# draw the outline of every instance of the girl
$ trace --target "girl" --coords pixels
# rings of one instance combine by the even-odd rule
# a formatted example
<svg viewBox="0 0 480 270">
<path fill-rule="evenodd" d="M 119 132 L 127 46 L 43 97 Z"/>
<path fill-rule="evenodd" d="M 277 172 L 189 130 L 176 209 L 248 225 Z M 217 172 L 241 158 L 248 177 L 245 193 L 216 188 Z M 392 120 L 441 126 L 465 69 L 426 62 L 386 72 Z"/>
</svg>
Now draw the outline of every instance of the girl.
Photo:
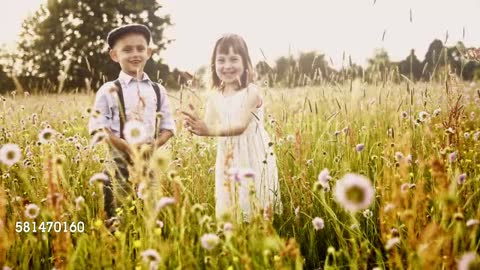
<svg viewBox="0 0 480 270">
<path fill-rule="evenodd" d="M 273 151 L 272 144 L 264 127 L 263 101 L 258 89 L 252 82 L 253 69 L 245 41 L 240 36 L 233 34 L 228 34 L 219 39 L 215 45 L 211 61 L 213 86 L 219 90 L 208 99 L 206 109 L 205 122 L 200 119 L 195 112 L 193 106 L 189 105 L 192 112 L 181 111 L 185 117 L 185 125 L 190 132 L 199 136 L 218 136 L 215 181 L 216 215 L 220 219 L 225 213 L 231 213 L 238 205 L 243 215 L 243 219 L 248 221 L 252 211 L 259 207 L 265 218 L 271 218 L 273 212 L 281 214 L 282 208 L 276 161 Z M 250 190 L 254 191 L 251 196 Z M 251 206 L 256 206 L 253 210 Z"/>
</svg>

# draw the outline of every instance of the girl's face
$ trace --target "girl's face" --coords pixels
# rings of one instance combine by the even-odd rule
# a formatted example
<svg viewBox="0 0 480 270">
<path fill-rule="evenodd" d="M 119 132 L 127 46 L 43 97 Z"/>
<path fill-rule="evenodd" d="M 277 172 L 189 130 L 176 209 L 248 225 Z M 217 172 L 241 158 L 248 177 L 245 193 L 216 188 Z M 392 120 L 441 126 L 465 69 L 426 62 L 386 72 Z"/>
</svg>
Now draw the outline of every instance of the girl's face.
<svg viewBox="0 0 480 270">
<path fill-rule="evenodd" d="M 218 77 L 226 86 L 237 86 L 241 85 L 240 81 L 241 77 L 245 70 L 245 68 L 242 60 L 241 55 L 234 53 L 233 49 L 234 48 L 230 47 L 227 54 L 222 53 L 217 50 L 215 58 L 215 70 Z"/>
</svg>

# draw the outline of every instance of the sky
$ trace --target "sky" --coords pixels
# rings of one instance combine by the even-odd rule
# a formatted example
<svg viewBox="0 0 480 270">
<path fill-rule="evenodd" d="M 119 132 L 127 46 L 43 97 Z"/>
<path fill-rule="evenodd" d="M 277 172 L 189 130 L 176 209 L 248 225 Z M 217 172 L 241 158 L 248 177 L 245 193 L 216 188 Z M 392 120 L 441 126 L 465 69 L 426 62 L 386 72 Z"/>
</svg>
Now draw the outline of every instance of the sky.
<svg viewBox="0 0 480 270">
<path fill-rule="evenodd" d="M 296 55 L 300 52 L 313 51 L 326 54 L 336 68 L 341 67 L 344 58 L 347 64 L 349 55 L 354 62 L 365 65 L 368 58 L 372 56 L 376 48 L 385 48 L 393 61 L 403 60 L 413 48 L 418 58 L 422 61 L 430 43 L 436 38 L 446 41 L 448 46 L 454 45 L 457 41 L 462 41 L 468 46 L 480 47 L 480 0 L 234 0 L 163 0 L 161 14 L 170 14 L 173 25 L 166 30 L 165 37 L 176 40 L 168 45 L 167 49 L 161 52 L 161 56 L 169 66 L 193 72 L 201 66 L 209 63 L 215 41 L 225 33 L 236 33 L 244 37 L 247 43 L 253 63 L 266 59 L 271 62 L 281 56 Z M 22 20 L 37 9 L 46 0 L 17 0 L 4 2 L 4 9 L 9 10 L 0 17 L 1 32 L 0 43 L 12 44 L 17 38 Z"/>
</svg>

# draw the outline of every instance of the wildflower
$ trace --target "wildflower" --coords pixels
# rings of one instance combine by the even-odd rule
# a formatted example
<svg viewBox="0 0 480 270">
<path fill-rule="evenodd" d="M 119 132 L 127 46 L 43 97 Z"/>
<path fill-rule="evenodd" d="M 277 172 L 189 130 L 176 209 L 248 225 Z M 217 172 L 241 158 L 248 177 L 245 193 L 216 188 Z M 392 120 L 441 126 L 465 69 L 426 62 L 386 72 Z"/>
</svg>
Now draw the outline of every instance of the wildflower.
<svg viewBox="0 0 480 270">
<path fill-rule="evenodd" d="M 306 161 L 306 165 L 307 167 L 311 165 L 312 165 L 314 160 L 313 159 L 309 159 Z"/>
<path fill-rule="evenodd" d="M 362 152 L 363 151 L 365 146 L 364 146 L 363 142 L 362 144 L 357 144 L 355 148 L 357 152 Z"/>
<path fill-rule="evenodd" d="M 470 137 L 470 134 L 467 132 L 464 133 L 464 138 L 467 139 Z"/>
<path fill-rule="evenodd" d="M 396 237 L 389 239 L 386 244 L 385 247 L 386 250 L 389 250 L 393 248 L 394 246 L 399 244 L 400 243 L 400 239 L 399 237 Z"/>
<path fill-rule="evenodd" d="M 39 215 L 40 209 L 36 204 L 28 204 L 25 209 L 25 216 L 31 219 L 34 219 Z"/>
<path fill-rule="evenodd" d="M 328 181 L 333 178 L 329 175 L 329 170 L 326 168 L 319 173 L 318 178 L 318 183 L 323 187 L 324 191 L 328 191 L 327 192 L 331 189 L 330 188 Z"/>
<path fill-rule="evenodd" d="M 472 137 L 475 141 L 478 141 L 480 137 L 480 131 L 475 133 L 474 133 Z"/>
<path fill-rule="evenodd" d="M 299 218 L 300 208 L 300 206 L 297 206 L 294 210 L 295 217 L 298 218 Z"/>
<path fill-rule="evenodd" d="M 480 221 L 477 219 L 469 219 L 468 221 L 467 219 L 466 226 L 469 227 L 480 224 Z"/>
<path fill-rule="evenodd" d="M 155 208 L 157 212 L 166 207 L 167 206 L 172 205 L 176 202 L 175 198 L 171 197 L 163 197 L 155 203 Z"/>
<path fill-rule="evenodd" d="M 401 115 L 403 119 L 407 119 L 409 116 L 407 112 L 406 111 L 402 111 Z"/>
<path fill-rule="evenodd" d="M 164 222 L 160 220 L 157 220 L 156 223 L 159 228 L 163 228 L 164 226 Z"/>
<path fill-rule="evenodd" d="M 342 129 L 342 133 L 345 135 L 347 135 L 347 134 L 349 130 L 349 129 L 350 128 L 346 127 Z"/>
<path fill-rule="evenodd" d="M 467 177 L 466 173 L 463 173 L 459 175 L 458 180 L 458 184 L 460 184 L 460 185 L 464 183 L 466 179 L 466 175 Z"/>
<path fill-rule="evenodd" d="M 480 267 L 480 259 L 476 252 L 475 252 L 471 251 L 473 252 L 468 252 L 464 254 L 463 254 L 458 263 L 458 270 L 466 270 L 479 269 Z"/>
<path fill-rule="evenodd" d="M 394 209 L 395 207 L 396 206 L 392 203 L 388 203 L 384 208 L 384 212 L 387 213 Z"/>
<path fill-rule="evenodd" d="M 434 117 L 437 117 L 439 114 L 440 116 L 441 110 L 442 109 L 438 108 L 436 109 L 435 109 L 433 113 Z"/>
<path fill-rule="evenodd" d="M 286 140 L 289 142 L 293 142 L 295 139 L 294 135 L 289 134 L 288 136 L 287 134 Z"/>
<path fill-rule="evenodd" d="M 48 128 L 45 128 L 39 133 L 38 138 L 39 136 L 39 141 L 43 144 L 45 144 L 53 141 L 54 137 L 54 136 L 56 133 L 56 131 L 52 129 L 47 127 Z"/>
<path fill-rule="evenodd" d="M 410 154 L 408 154 L 406 159 L 409 164 L 413 163 L 412 162 L 412 155 Z"/>
<path fill-rule="evenodd" d="M 95 173 L 89 180 L 89 185 L 94 185 L 96 183 L 104 183 L 108 181 L 109 179 L 108 175 L 107 175 L 104 173 Z"/>
<path fill-rule="evenodd" d="M 85 201 L 84 197 L 82 196 L 77 197 L 75 200 L 76 208 L 78 211 L 81 207 L 81 206 Z"/>
<path fill-rule="evenodd" d="M 15 144 L 9 144 L 11 143 L 3 145 L 0 149 L 0 162 L 8 166 L 11 166 L 18 162 L 21 158 L 21 151 L 19 146 Z"/>
<path fill-rule="evenodd" d="M 419 114 L 419 121 L 421 122 L 425 122 L 427 119 L 429 115 L 427 112 L 423 111 L 422 110 Z"/>
<path fill-rule="evenodd" d="M 324 221 L 323 219 L 319 217 L 315 217 L 312 221 L 313 226 L 316 231 L 320 230 L 324 228 Z"/>
<path fill-rule="evenodd" d="M 223 228 L 224 232 L 229 232 L 233 231 L 233 224 L 228 222 L 224 224 Z"/>
<path fill-rule="evenodd" d="M 334 132 L 334 136 L 337 137 L 339 134 L 340 136 L 340 130 L 339 132 L 338 130 Z"/>
<path fill-rule="evenodd" d="M 336 200 L 347 210 L 351 212 L 356 212 L 360 210 L 368 208 L 373 201 L 374 197 L 374 190 L 370 180 L 365 177 L 361 175 L 353 174 L 346 174 L 342 179 L 338 180 L 335 186 L 334 195 Z"/>
<path fill-rule="evenodd" d="M 373 216 L 373 212 L 369 209 L 365 209 L 362 214 L 363 214 L 364 218 L 368 219 L 372 217 Z"/>
<path fill-rule="evenodd" d="M 128 143 L 133 144 L 138 144 L 143 143 L 146 141 L 147 137 L 146 129 L 144 124 L 143 123 L 139 121 L 133 120 L 134 121 L 129 121 L 125 123 L 124 132 L 125 139 Z"/>
<path fill-rule="evenodd" d="M 402 152 L 395 152 L 394 156 L 396 161 L 401 162 L 404 158 L 404 156 Z"/>
<path fill-rule="evenodd" d="M 455 132 L 455 130 L 451 127 L 449 127 L 446 131 L 446 133 L 454 134 Z"/>
<path fill-rule="evenodd" d="M 141 253 L 142 258 L 145 263 L 150 263 L 157 264 L 160 262 L 161 258 L 159 254 L 156 250 L 152 249 L 147 249 Z"/>
<path fill-rule="evenodd" d="M 455 151 L 451 153 L 448 155 L 448 158 L 449 162 L 453 163 L 456 159 L 457 157 L 457 152 Z"/>
<path fill-rule="evenodd" d="M 219 244 L 220 240 L 220 239 L 217 235 L 212 233 L 207 233 L 209 234 L 204 234 L 201 238 L 201 243 L 202 247 L 208 250 L 212 250 L 213 249 Z"/>
</svg>

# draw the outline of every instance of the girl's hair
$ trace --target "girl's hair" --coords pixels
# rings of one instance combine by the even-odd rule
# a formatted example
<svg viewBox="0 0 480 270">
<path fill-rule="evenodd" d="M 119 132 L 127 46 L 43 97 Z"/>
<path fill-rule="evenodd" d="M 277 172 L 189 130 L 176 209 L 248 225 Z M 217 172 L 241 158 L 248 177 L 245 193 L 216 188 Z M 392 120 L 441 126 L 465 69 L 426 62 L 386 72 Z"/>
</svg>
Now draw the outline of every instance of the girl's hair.
<svg viewBox="0 0 480 270">
<path fill-rule="evenodd" d="M 242 60 L 243 65 L 245 70 L 240 79 L 240 87 L 244 88 L 253 81 L 254 76 L 254 72 L 248 50 L 247 46 L 243 38 L 238 35 L 234 34 L 225 34 L 219 39 L 217 41 L 215 45 L 211 60 L 211 64 L 212 80 L 213 87 L 221 88 L 222 83 L 220 79 L 216 73 L 216 57 L 217 53 L 228 54 L 230 48 L 232 48 L 234 53 L 240 55 Z"/>
</svg>

